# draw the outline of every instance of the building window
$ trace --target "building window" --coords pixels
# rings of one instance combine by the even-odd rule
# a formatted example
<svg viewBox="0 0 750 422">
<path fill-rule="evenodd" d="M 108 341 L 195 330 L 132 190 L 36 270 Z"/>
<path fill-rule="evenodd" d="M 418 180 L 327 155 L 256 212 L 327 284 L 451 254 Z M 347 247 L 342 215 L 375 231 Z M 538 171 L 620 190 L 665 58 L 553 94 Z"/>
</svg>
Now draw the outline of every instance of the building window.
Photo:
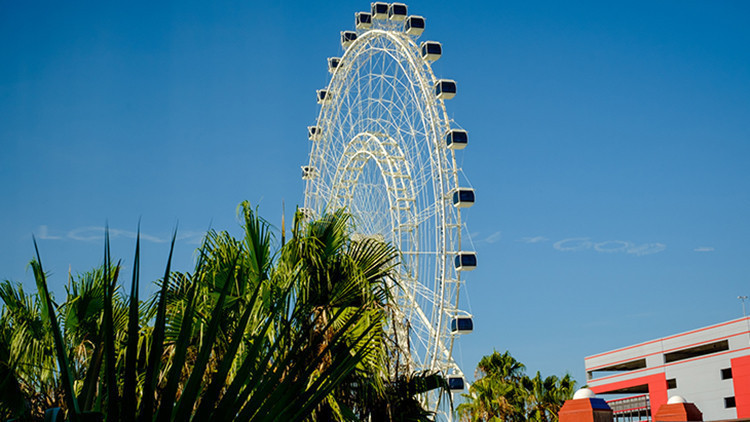
<svg viewBox="0 0 750 422">
<path fill-rule="evenodd" d="M 724 398 L 724 402 L 725 408 L 734 408 L 736 407 L 735 398 L 734 396 L 730 397 L 726 397 Z"/>
<path fill-rule="evenodd" d="M 667 388 L 669 389 L 673 389 L 677 387 L 676 379 L 674 378 L 672 379 L 667 380 Z"/>
<path fill-rule="evenodd" d="M 731 368 L 726 368 L 721 370 L 721 378 L 722 380 L 731 379 L 733 378 Z"/>
<path fill-rule="evenodd" d="M 668 363 L 682 360 L 729 350 L 728 340 L 724 340 L 717 342 L 711 343 L 667 353 L 664 354 L 664 359 L 665 363 Z"/>
<path fill-rule="evenodd" d="M 608 373 L 628 371 L 643 369 L 647 367 L 645 358 L 639 359 L 633 361 L 623 362 L 606 367 L 602 367 L 587 371 L 587 380 L 591 380 L 599 377 L 609 375 Z"/>
</svg>

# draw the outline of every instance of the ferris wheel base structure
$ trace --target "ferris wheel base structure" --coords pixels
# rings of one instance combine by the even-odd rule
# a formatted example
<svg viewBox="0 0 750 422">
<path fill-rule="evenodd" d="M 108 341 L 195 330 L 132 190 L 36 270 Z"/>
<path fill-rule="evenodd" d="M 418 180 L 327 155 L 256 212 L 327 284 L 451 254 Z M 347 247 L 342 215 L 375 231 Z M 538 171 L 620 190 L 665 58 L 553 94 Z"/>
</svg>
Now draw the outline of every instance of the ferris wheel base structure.
<svg viewBox="0 0 750 422">
<path fill-rule="evenodd" d="M 321 107 L 315 124 L 307 127 L 310 150 L 310 162 L 302 167 L 302 178 L 305 182 L 304 215 L 312 217 L 344 207 L 353 216 L 356 236 L 376 237 L 391 243 L 402 252 L 393 284 L 393 315 L 389 323 L 400 355 L 404 357 L 403 371 L 431 371 L 440 373 L 446 378 L 450 392 L 461 392 L 467 387 L 464 374 L 453 355 L 454 341 L 473 330 L 474 322 L 471 313 L 459 305 L 460 293 L 465 290 L 465 273 L 477 267 L 477 252 L 462 247 L 462 239 L 468 239 L 460 215 L 475 204 L 475 192 L 456 163 L 456 158 L 468 145 L 468 132 L 457 125 L 447 114 L 445 102 L 458 94 L 456 80 L 435 77 L 431 64 L 443 56 L 442 44 L 435 41 L 417 41 L 425 30 L 426 18 L 409 14 L 406 4 L 374 2 L 368 12 L 355 12 L 355 29 L 339 32 L 343 55 L 326 59 L 331 78 L 327 86 L 316 91 L 316 101 Z M 427 407 L 451 420 L 453 410 L 445 411 L 446 403 L 437 397 L 424 397 Z"/>
</svg>

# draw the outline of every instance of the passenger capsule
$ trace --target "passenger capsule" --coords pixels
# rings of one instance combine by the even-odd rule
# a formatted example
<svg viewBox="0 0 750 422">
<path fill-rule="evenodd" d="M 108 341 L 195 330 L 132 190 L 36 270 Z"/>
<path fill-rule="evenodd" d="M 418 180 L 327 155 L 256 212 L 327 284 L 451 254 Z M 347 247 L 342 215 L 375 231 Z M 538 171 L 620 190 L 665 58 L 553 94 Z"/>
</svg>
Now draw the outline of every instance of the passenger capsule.
<svg viewBox="0 0 750 422">
<path fill-rule="evenodd" d="M 299 207 L 301 208 L 298 208 L 298 212 L 302 215 L 303 219 L 308 220 L 312 219 L 313 215 L 313 213 L 312 209 L 303 207 Z"/>
<path fill-rule="evenodd" d="M 317 100 L 318 104 L 329 104 L 332 98 L 332 93 L 325 89 L 315 91 L 317 92 Z"/>
<path fill-rule="evenodd" d="M 370 29 L 372 26 L 372 14 L 365 12 L 357 12 L 355 15 L 355 25 L 356 29 Z"/>
<path fill-rule="evenodd" d="M 475 201 L 475 194 L 473 188 L 459 188 L 454 190 L 452 195 L 452 199 L 454 207 L 461 208 L 468 208 L 474 205 Z"/>
<path fill-rule="evenodd" d="M 408 35 L 415 36 L 420 36 L 423 32 L 425 28 L 425 19 L 420 16 L 409 16 L 405 21 L 404 26 L 404 30 Z"/>
<path fill-rule="evenodd" d="M 314 141 L 319 141 L 322 135 L 322 128 L 318 126 L 308 126 L 308 136 L 309 140 Z"/>
<path fill-rule="evenodd" d="M 446 144 L 449 149 L 458 150 L 464 149 L 467 145 L 468 141 L 468 136 L 467 131 L 459 129 L 452 129 L 447 131 L 445 136 Z"/>
<path fill-rule="evenodd" d="M 463 391 L 465 387 L 465 382 L 463 377 L 458 375 L 449 375 L 447 378 L 447 382 L 449 390 L 453 392 Z"/>
<path fill-rule="evenodd" d="M 473 332 L 473 319 L 469 316 L 456 316 L 451 321 L 451 334 L 467 334 Z"/>
<path fill-rule="evenodd" d="M 388 12 L 388 18 L 393 21 L 402 21 L 406 18 L 407 14 L 407 6 L 402 3 L 393 3 L 389 5 Z"/>
<path fill-rule="evenodd" d="M 341 34 L 341 44 L 344 49 L 347 49 L 357 38 L 357 33 L 353 31 L 342 31 Z"/>
<path fill-rule="evenodd" d="M 477 258 L 475 252 L 460 252 L 455 256 L 454 263 L 455 269 L 458 271 L 470 271 L 475 269 L 477 265 Z"/>
<path fill-rule="evenodd" d="M 312 180 L 317 174 L 317 172 L 314 166 L 302 166 L 302 179 L 307 180 Z"/>
<path fill-rule="evenodd" d="M 388 13 L 389 7 L 388 3 L 382 2 L 372 2 L 371 5 L 371 14 L 373 19 L 385 19 L 388 17 Z"/>
<path fill-rule="evenodd" d="M 341 58 L 337 57 L 332 57 L 328 58 L 328 69 L 330 73 L 334 73 L 337 68 L 339 67 L 341 60 Z"/>
<path fill-rule="evenodd" d="M 438 99 L 448 100 L 453 98 L 456 94 L 456 85 L 455 81 L 446 79 L 441 79 L 436 82 L 435 87 L 435 94 Z"/>
<path fill-rule="evenodd" d="M 441 57 L 442 51 L 442 47 L 439 42 L 431 41 L 421 42 L 420 46 L 422 57 L 425 60 L 433 62 L 437 60 Z"/>
</svg>

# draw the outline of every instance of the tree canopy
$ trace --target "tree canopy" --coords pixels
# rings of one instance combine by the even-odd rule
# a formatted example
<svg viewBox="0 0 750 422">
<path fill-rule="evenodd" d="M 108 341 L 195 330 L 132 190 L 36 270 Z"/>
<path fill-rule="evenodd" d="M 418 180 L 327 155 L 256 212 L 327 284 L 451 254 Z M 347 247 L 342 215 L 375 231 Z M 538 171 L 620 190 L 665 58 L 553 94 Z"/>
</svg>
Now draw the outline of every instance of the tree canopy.
<svg viewBox="0 0 750 422">
<path fill-rule="evenodd" d="M 118 279 L 122 265 L 109 257 L 109 235 L 105 235 L 104 262 L 100 268 L 68 278 L 65 299 L 58 304 L 51 295 L 39 252 L 31 264 L 37 284 L 37 293 L 26 293 L 20 284 L 5 280 L 0 286 L 0 419 L 36 420 L 49 408 L 63 408 L 69 421 L 105 420 L 110 421 L 339 420 L 426 420 L 430 415 L 416 398 L 419 393 L 446 386 L 439 373 L 393 373 L 386 364 L 392 350 L 385 329 L 389 313 L 390 281 L 399 253 L 393 246 L 373 238 L 353 238 L 351 219 L 342 209 L 309 222 L 298 212 L 289 240 L 276 244 L 271 226 L 245 202 L 238 208 L 245 235 L 237 240 L 226 232 L 210 231 L 199 249 L 194 272 L 176 272 L 171 270 L 173 239 L 163 278 L 156 281 L 158 292 L 147 300 L 140 300 L 140 240 L 136 240 L 132 278 L 128 292 Z"/>
<path fill-rule="evenodd" d="M 468 394 L 461 394 L 466 401 L 458 406 L 457 411 L 462 421 L 479 422 L 495 422 L 499 421 L 518 422 L 530 421 L 539 422 L 557 422 L 559 410 L 567 399 L 573 398 L 575 382 L 568 373 L 561 378 L 554 375 L 543 377 L 538 371 L 532 378 L 526 375 L 524 365 L 513 357 L 508 351 L 501 353 L 494 351 L 491 355 L 484 356 L 477 365 L 476 380 L 469 388 Z"/>
</svg>

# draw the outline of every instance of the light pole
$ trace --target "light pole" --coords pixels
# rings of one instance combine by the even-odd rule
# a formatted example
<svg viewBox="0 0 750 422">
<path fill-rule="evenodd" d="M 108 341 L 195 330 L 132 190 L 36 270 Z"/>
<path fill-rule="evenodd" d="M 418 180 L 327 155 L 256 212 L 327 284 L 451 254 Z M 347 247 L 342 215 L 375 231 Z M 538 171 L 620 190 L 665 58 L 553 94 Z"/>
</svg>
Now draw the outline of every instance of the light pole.
<svg viewBox="0 0 750 422">
<path fill-rule="evenodd" d="M 743 296 L 738 296 L 738 299 L 741 300 L 742 304 L 743 314 L 743 319 L 744 317 L 748 328 L 748 333 L 750 336 L 750 319 L 746 318 L 745 306 L 745 302 L 748 298 L 747 294 Z"/>
</svg>

